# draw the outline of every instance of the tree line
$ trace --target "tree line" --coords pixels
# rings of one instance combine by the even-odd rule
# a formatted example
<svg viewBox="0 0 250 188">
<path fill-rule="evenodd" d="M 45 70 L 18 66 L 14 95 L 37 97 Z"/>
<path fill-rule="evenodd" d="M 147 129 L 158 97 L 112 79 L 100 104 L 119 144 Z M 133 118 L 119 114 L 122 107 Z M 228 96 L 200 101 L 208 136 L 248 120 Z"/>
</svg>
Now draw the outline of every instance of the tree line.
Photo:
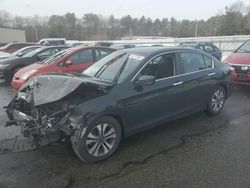
<svg viewBox="0 0 250 188">
<path fill-rule="evenodd" d="M 0 28 L 11 28 L 25 30 L 27 41 L 37 41 L 42 38 L 55 37 L 65 38 L 73 40 L 117 40 L 124 36 L 150 36 L 173 37 L 216 36 L 250 34 L 250 6 L 246 5 L 243 1 L 238 1 L 226 7 L 223 11 L 219 11 L 217 15 L 213 16 L 206 20 L 187 20 L 189 19 L 178 20 L 175 18 L 152 19 L 148 17 L 143 16 L 140 18 L 134 18 L 128 15 L 118 19 L 112 15 L 106 17 L 92 13 L 87 13 L 82 16 L 84 17 L 79 18 L 73 13 L 67 13 L 64 15 L 54 15 L 46 17 L 42 17 L 37 15 L 28 17 L 15 16 L 5 11 L 0 11 Z"/>
</svg>

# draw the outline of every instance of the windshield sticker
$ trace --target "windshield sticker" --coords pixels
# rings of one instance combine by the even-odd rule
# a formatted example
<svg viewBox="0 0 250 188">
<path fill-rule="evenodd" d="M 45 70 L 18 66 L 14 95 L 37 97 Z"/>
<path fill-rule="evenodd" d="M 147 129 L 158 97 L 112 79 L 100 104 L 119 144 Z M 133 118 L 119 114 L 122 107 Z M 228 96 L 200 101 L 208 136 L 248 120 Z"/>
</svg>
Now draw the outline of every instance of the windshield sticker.
<svg viewBox="0 0 250 188">
<path fill-rule="evenodd" d="M 144 57 L 139 55 L 137 55 L 133 54 L 129 56 L 129 58 L 134 59 L 140 61 L 144 59 Z"/>
</svg>

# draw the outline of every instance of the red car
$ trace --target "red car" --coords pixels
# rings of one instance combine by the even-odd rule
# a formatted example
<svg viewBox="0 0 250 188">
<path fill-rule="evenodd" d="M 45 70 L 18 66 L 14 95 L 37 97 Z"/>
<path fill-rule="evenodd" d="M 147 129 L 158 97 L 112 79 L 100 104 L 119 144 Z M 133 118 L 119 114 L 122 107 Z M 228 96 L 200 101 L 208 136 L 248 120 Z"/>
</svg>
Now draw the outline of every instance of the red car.
<svg viewBox="0 0 250 188">
<path fill-rule="evenodd" d="M 232 75 L 233 77 L 233 82 L 237 84 L 248 85 L 250 85 L 250 40 L 249 40 L 244 43 L 233 53 L 227 57 L 224 61 L 225 62 L 230 64 L 234 69 L 234 71 Z"/>
<path fill-rule="evenodd" d="M 35 43 L 10 43 L 4 46 L 0 47 L 0 51 L 10 53 L 12 53 L 20 49 L 28 46 L 33 46 L 38 44 Z"/>
<path fill-rule="evenodd" d="M 23 68 L 16 72 L 12 80 L 11 86 L 16 90 L 17 90 L 28 80 L 37 75 L 47 73 L 54 73 L 58 72 L 69 73 L 73 73 L 81 72 L 87 68 L 94 63 L 113 52 L 115 49 L 104 47 L 89 47 L 83 46 L 85 47 L 80 47 L 67 49 L 60 52 L 48 58 L 41 62 L 36 63 Z"/>
</svg>

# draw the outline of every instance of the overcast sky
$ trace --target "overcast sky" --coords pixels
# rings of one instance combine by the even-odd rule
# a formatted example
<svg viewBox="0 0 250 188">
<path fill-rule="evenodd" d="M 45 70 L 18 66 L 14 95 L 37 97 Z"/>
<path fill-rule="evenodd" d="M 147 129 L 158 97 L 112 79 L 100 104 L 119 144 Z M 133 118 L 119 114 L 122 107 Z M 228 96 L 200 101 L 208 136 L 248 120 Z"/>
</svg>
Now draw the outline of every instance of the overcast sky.
<svg viewBox="0 0 250 188">
<path fill-rule="evenodd" d="M 193 20 L 198 19 L 206 19 L 212 16 L 217 14 L 219 10 L 224 10 L 224 7 L 236 1 L 237 0 L 0 0 L 0 9 L 5 10 L 15 15 L 28 16 L 37 14 L 43 16 L 49 16 L 53 14 L 64 14 L 67 12 L 74 12 L 78 17 L 82 16 L 86 13 L 90 13 L 90 12 L 103 15 L 108 16 L 112 14 L 116 17 L 121 17 L 129 14 L 134 17 L 140 17 L 143 15 L 147 17 L 156 18 L 171 17 L 173 16 L 178 19 L 189 19 Z M 250 0 L 245 0 L 245 4 L 250 4 Z"/>
</svg>

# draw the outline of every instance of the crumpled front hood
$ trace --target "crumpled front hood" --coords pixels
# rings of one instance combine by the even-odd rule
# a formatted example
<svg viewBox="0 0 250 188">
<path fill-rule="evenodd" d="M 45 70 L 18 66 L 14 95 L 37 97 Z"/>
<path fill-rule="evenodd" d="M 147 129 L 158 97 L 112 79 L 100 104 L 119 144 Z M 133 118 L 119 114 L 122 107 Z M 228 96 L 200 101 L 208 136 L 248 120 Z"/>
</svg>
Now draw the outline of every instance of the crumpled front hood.
<svg viewBox="0 0 250 188">
<path fill-rule="evenodd" d="M 28 87 L 34 88 L 32 90 L 34 106 L 36 106 L 53 102 L 57 101 L 65 97 L 74 91 L 83 84 L 86 85 L 95 85 L 97 89 L 100 87 L 105 87 L 112 86 L 113 84 L 95 79 L 87 77 L 77 77 L 73 75 L 61 74 L 49 74 L 45 75 L 41 75 L 34 78 L 27 82 L 26 83 L 19 91 L 19 93 L 21 93 L 25 92 Z"/>
</svg>

